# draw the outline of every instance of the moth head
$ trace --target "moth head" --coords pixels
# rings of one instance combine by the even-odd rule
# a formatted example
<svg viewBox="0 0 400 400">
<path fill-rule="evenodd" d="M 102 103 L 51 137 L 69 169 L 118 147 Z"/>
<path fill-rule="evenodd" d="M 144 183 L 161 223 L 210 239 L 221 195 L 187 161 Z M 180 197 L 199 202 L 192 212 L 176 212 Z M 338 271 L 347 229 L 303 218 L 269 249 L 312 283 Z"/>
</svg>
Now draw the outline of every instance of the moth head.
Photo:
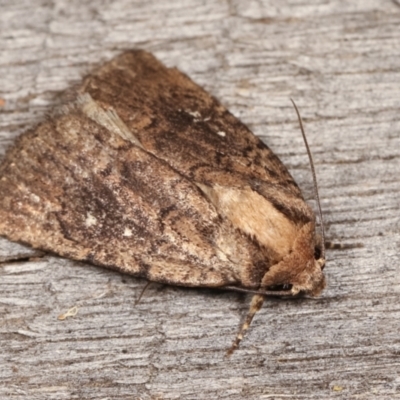
<svg viewBox="0 0 400 400">
<path fill-rule="evenodd" d="M 315 245 L 315 224 L 310 222 L 304 226 L 296 247 L 296 243 L 293 251 L 298 251 L 303 256 L 300 262 L 306 266 L 296 278 L 298 284 L 293 286 L 292 291 L 304 292 L 313 295 L 318 295 L 325 286 L 325 279 L 322 273 L 325 265 L 325 238 L 321 206 L 319 197 L 318 188 L 315 170 L 311 152 L 307 140 L 305 133 L 301 116 L 295 102 L 291 99 L 297 115 L 300 128 L 309 159 L 314 185 L 314 195 L 317 202 L 321 226 L 321 232 L 320 245 Z M 305 250 L 311 246 L 307 246 L 307 242 L 314 247 L 313 258 L 309 254 L 305 256 Z M 297 267 L 299 267 L 298 260 L 294 262 L 295 266 L 297 261 Z"/>
<path fill-rule="evenodd" d="M 292 251 L 288 254 L 279 262 L 271 267 L 264 276 L 262 280 L 261 287 L 269 293 L 276 290 L 283 294 L 284 291 L 291 295 L 295 295 L 302 293 L 314 296 L 319 295 L 326 285 L 323 269 L 325 265 L 325 260 L 315 243 L 315 224 L 311 222 L 305 225 L 300 229 L 297 237 L 294 243 Z"/>
</svg>

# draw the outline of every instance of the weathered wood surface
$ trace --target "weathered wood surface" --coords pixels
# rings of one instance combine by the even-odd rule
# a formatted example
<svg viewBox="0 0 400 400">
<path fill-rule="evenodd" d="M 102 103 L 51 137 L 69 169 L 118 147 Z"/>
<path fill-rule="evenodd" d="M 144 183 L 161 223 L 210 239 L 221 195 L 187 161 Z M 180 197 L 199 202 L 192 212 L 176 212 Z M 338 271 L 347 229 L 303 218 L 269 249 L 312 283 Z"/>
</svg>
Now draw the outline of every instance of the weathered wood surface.
<svg viewBox="0 0 400 400">
<path fill-rule="evenodd" d="M 216 1 L 210 0 L 148 1 L 4 0 L 0 4 L 0 97 L 6 101 L 0 109 L 0 157 L 17 135 L 40 120 L 56 104 L 59 92 L 76 82 L 96 64 L 128 48 L 143 48 L 153 52 L 168 65 L 179 67 L 218 98 L 270 145 L 286 164 L 310 198 L 311 180 L 307 159 L 290 97 L 296 100 L 304 118 L 317 169 L 328 239 L 343 243 L 362 243 L 365 247 L 329 252 L 326 270 L 329 285 L 320 299 L 268 300 L 239 349 L 230 359 L 223 358 L 248 307 L 249 297 L 233 293 L 151 286 L 138 306 L 133 303 L 146 282 L 120 274 L 50 256 L 40 259 L 5 262 L 0 272 L 0 399 L 27 399 L 389 399 L 400 398 L 400 254 L 400 88 L 400 3 L 388 0 L 338 1 Z M 3 240 L 0 245 L 0 260 L 34 254 Z M 60 322 L 56 317 L 74 306 L 80 307 L 76 316 Z"/>
</svg>

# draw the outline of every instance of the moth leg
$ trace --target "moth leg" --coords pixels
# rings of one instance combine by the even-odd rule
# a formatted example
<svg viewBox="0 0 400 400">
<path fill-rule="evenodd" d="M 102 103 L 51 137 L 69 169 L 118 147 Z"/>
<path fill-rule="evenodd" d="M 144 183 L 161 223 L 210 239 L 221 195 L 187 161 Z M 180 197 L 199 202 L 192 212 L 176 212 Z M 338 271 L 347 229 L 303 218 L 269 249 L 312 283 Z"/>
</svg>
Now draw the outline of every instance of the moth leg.
<svg viewBox="0 0 400 400">
<path fill-rule="evenodd" d="M 149 281 L 148 281 L 142 290 L 138 298 L 137 299 L 134 304 L 135 306 L 138 305 L 145 292 L 148 288 L 153 282 Z"/>
<path fill-rule="evenodd" d="M 361 248 L 365 246 L 361 243 L 340 243 L 336 242 L 326 241 L 325 243 L 325 247 L 326 249 L 337 250 L 344 250 L 348 249 Z"/>
<path fill-rule="evenodd" d="M 238 333 L 234 342 L 230 349 L 226 352 L 228 357 L 238 348 L 240 343 L 249 327 L 252 321 L 255 314 L 260 310 L 262 305 L 264 301 L 264 296 L 258 294 L 253 296 L 251 301 L 250 308 L 246 317 L 245 321 L 242 326 Z"/>
</svg>

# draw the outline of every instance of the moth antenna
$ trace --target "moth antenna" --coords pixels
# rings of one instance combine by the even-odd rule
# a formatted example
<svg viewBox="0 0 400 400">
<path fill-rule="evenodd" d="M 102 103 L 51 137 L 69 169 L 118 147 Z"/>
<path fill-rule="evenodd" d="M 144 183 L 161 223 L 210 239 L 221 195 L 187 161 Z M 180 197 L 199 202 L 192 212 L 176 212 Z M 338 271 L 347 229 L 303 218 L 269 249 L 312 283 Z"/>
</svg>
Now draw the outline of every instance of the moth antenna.
<svg viewBox="0 0 400 400">
<path fill-rule="evenodd" d="M 325 248 L 327 249 L 340 250 L 352 249 L 357 248 L 361 248 L 365 246 L 361 243 L 337 243 L 329 241 L 328 240 L 325 244 Z"/>
<path fill-rule="evenodd" d="M 141 299 L 145 292 L 151 284 L 153 282 L 149 281 L 148 281 L 142 290 L 137 300 L 135 301 L 134 306 L 138 305 Z"/>
<path fill-rule="evenodd" d="M 244 323 L 238 333 L 234 342 L 229 350 L 227 351 L 226 356 L 229 357 L 238 347 L 244 336 L 246 332 L 249 328 L 254 316 L 261 308 L 264 301 L 264 296 L 256 294 L 252 298 L 249 310 Z"/>
<path fill-rule="evenodd" d="M 312 174 L 314 186 L 314 196 L 317 201 L 319 213 L 320 220 L 321 236 L 321 254 L 320 258 L 325 259 L 325 235 L 323 222 L 322 215 L 322 211 L 320 203 L 320 199 L 319 195 L 316 175 L 312 156 L 306 137 L 301 117 L 298 109 L 293 99 L 291 97 L 291 101 L 295 109 L 303 138 L 308 155 Z"/>
</svg>

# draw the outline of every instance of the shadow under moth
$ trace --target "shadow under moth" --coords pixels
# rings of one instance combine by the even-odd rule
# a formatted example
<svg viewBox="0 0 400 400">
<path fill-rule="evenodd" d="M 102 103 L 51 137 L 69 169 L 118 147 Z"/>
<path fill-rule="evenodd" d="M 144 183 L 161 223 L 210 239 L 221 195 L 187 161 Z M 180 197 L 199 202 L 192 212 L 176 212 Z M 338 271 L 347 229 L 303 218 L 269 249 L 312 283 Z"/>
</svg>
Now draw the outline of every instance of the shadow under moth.
<svg viewBox="0 0 400 400">
<path fill-rule="evenodd" d="M 237 347 L 253 317 L 267 295 L 318 295 L 326 284 L 322 271 L 325 263 L 324 252 L 317 243 L 314 213 L 304 200 L 299 188 L 283 164 L 269 148 L 214 98 L 177 69 L 168 69 L 152 55 L 144 51 L 127 51 L 97 69 L 72 90 L 73 100 L 58 109 L 42 123 L 22 135 L 8 151 L 0 166 L 0 235 L 67 258 L 88 262 L 161 283 L 191 287 L 222 288 L 255 293 L 247 318 L 230 351 Z"/>
</svg>

